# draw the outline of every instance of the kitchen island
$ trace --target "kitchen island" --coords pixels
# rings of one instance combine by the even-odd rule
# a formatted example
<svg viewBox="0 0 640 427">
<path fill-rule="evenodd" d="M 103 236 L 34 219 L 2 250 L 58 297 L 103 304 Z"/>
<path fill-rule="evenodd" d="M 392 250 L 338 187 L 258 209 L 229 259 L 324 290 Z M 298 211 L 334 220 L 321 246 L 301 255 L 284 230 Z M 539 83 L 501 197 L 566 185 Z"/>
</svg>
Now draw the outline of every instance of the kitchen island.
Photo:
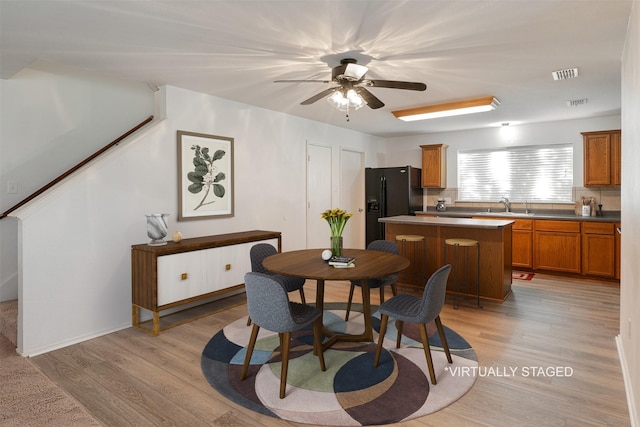
<svg viewBox="0 0 640 427">
<path fill-rule="evenodd" d="M 426 269 L 422 270 L 424 266 L 413 263 L 410 269 L 412 274 L 402 275 L 398 283 L 409 286 L 419 291 L 424 287 L 424 283 L 411 279 L 420 271 L 426 271 L 427 278 L 440 267 L 444 265 L 445 251 L 445 239 L 460 238 L 477 240 L 480 244 L 480 298 L 503 301 L 511 294 L 512 272 L 512 220 L 480 220 L 465 218 L 430 217 L 412 216 L 407 216 L 382 217 L 379 221 L 385 224 L 385 240 L 396 241 L 396 236 L 401 234 L 420 235 L 424 237 L 426 248 Z M 475 255 L 469 257 L 468 266 L 472 281 L 475 279 L 477 268 Z M 412 252 L 407 254 L 410 260 L 421 258 Z M 447 252 L 448 263 L 452 258 L 451 253 Z M 408 248 L 413 251 L 413 247 Z"/>
</svg>

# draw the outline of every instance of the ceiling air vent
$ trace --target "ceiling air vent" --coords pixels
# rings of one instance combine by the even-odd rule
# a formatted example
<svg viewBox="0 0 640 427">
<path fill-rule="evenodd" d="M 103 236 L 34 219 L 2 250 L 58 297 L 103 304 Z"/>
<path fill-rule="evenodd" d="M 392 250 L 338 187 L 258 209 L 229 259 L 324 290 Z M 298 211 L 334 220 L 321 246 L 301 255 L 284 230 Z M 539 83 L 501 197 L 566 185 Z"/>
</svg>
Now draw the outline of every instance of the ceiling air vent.
<svg viewBox="0 0 640 427">
<path fill-rule="evenodd" d="M 564 80 L 574 78 L 578 76 L 578 69 L 576 68 L 572 68 L 568 69 L 553 71 L 552 74 L 554 80 Z"/>
<path fill-rule="evenodd" d="M 583 98 L 581 99 L 567 100 L 566 103 L 568 107 L 575 107 L 583 105 L 587 103 L 588 101 L 588 99 L 587 98 Z"/>
</svg>

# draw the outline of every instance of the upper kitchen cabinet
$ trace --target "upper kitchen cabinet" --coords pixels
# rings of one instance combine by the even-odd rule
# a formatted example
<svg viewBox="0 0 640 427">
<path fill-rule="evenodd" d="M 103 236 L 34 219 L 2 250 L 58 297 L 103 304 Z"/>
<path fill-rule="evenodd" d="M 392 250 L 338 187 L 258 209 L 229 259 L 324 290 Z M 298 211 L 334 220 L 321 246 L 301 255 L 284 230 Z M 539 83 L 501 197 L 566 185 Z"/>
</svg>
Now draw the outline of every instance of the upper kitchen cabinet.
<svg viewBox="0 0 640 427">
<path fill-rule="evenodd" d="M 583 132 L 584 150 L 584 186 L 619 186 L 621 183 L 621 130 L 608 130 L 610 131 Z"/>
<path fill-rule="evenodd" d="M 422 188 L 446 188 L 446 150 L 449 145 L 443 144 L 435 144 L 433 145 L 421 145 L 422 153 Z"/>
</svg>

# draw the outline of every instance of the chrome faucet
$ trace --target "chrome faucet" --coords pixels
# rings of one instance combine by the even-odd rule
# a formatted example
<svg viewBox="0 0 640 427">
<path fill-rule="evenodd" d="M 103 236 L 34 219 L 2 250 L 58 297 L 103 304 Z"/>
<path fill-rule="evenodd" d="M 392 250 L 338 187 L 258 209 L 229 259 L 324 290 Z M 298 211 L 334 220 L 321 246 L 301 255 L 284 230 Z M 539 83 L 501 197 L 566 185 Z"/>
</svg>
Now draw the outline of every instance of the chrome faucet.
<svg viewBox="0 0 640 427">
<path fill-rule="evenodd" d="M 502 197 L 502 199 L 497 202 L 500 203 L 504 204 L 505 208 L 505 212 L 510 212 L 510 202 L 508 198 L 506 197 Z"/>
<path fill-rule="evenodd" d="M 525 214 L 528 214 L 529 212 L 528 206 L 528 202 L 525 200 L 523 203 L 525 210 Z"/>
</svg>

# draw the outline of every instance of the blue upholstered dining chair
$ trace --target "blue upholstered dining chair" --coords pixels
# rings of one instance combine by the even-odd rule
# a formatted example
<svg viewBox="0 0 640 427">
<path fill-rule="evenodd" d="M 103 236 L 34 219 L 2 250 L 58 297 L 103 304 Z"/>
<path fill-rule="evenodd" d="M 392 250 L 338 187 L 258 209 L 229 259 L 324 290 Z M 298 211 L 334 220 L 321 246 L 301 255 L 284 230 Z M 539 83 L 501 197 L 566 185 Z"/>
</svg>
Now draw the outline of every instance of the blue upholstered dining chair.
<svg viewBox="0 0 640 427">
<path fill-rule="evenodd" d="M 369 289 L 380 288 L 380 303 L 384 302 L 384 286 L 390 285 L 394 296 L 397 292 L 395 284 L 399 276 L 397 273 L 392 275 L 368 280 Z M 395 242 L 384 240 L 374 240 L 367 246 L 367 250 L 386 252 L 397 255 L 399 254 L 399 250 L 398 246 Z M 361 281 L 351 281 L 350 289 L 346 311 L 345 321 L 348 321 L 355 287 L 362 287 Z"/>
<path fill-rule="evenodd" d="M 252 272 L 256 272 L 271 275 L 282 284 L 287 292 L 299 291 L 302 303 L 305 304 L 306 300 L 303 287 L 305 283 L 305 279 L 276 274 L 269 271 L 263 266 L 263 260 L 267 257 L 278 253 L 276 248 L 272 245 L 267 243 L 260 243 L 253 246 L 250 250 L 250 256 Z M 251 325 L 251 317 L 249 317 L 247 321 L 247 326 Z"/>
<path fill-rule="evenodd" d="M 280 387 L 280 398 L 285 398 L 286 384 L 291 337 L 291 333 L 301 329 L 312 323 L 314 339 L 314 353 L 318 356 L 322 371 L 326 370 L 321 340 L 322 336 L 322 311 L 314 306 L 289 301 L 288 294 L 282 283 L 271 276 L 266 274 L 249 272 L 245 274 L 245 283 L 249 315 L 253 320 L 253 326 L 240 378 L 244 380 L 246 376 L 260 327 L 279 334 L 282 363 Z"/>
<path fill-rule="evenodd" d="M 385 333 L 389 317 L 396 318 L 397 332 L 396 348 L 400 347 L 403 326 L 403 322 L 418 323 L 422 342 L 432 384 L 437 384 L 426 328 L 427 323 L 434 321 L 442 343 L 448 362 L 452 364 L 452 359 L 439 315 L 445 302 L 447 281 L 451 270 L 451 265 L 447 264 L 433 273 L 426 283 L 422 297 L 405 294 L 400 294 L 393 297 L 380 306 L 381 319 L 380 332 L 374 362 L 374 368 L 378 365 Z"/>
</svg>

